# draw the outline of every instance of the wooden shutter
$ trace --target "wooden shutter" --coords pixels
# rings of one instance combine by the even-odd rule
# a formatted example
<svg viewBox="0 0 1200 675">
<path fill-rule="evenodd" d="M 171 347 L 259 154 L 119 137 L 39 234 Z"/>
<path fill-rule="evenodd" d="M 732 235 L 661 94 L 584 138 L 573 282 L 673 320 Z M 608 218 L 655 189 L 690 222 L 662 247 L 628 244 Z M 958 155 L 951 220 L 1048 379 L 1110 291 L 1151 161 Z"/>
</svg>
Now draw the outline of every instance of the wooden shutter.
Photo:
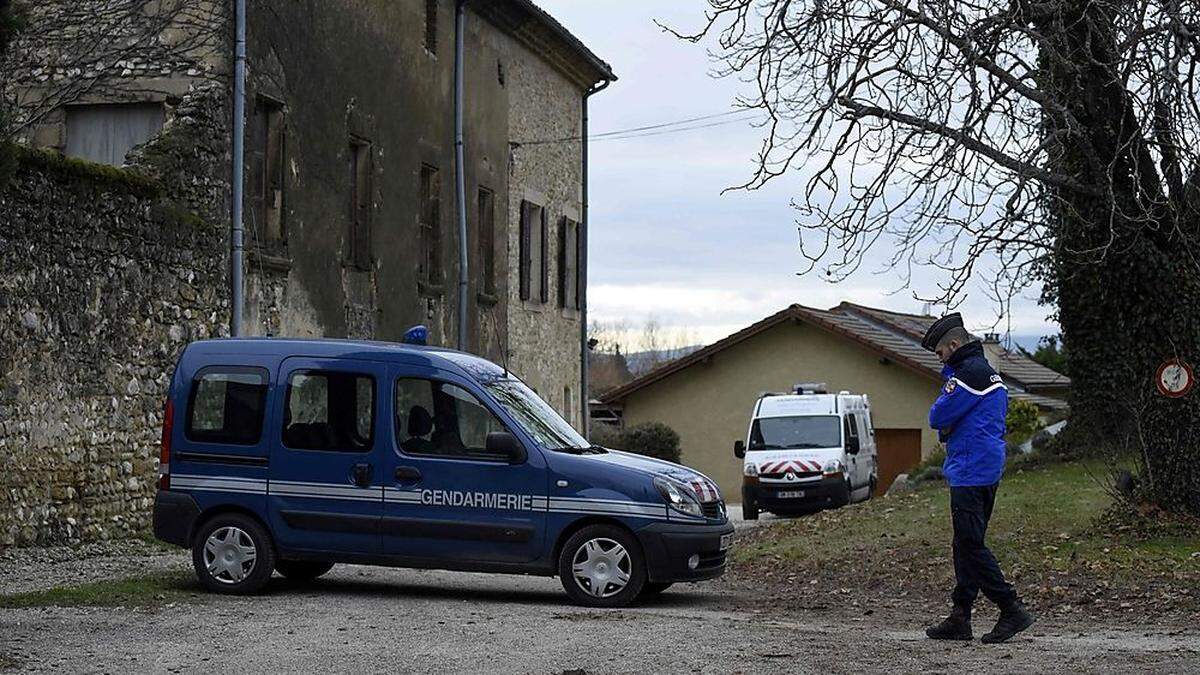
<svg viewBox="0 0 1200 675">
<path fill-rule="evenodd" d="M 570 222 L 565 216 L 560 218 L 558 230 L 558 271 L 557 278 L 558 282 L 557 297 L 558 307 L 563 308 L 567 307 L 568 254 L 567 256 L 569 238 L 567 231 Z"/>
<path fill-rule="evenodd" d="M 524 200 L 521 205 L 519 241 L 519 296 L 521 300 L 529 300 L 531 296 L 530 290 L 531 278 L 531 222 L 531 204 Z"/>
<path fill-rule="evenodd" d="M 584 307 L 586 280 L 584 269 L 586 261 L 583 242 L 584 236 L 583 225 L 577 223 L 575 231 L 575 245 L 573 253 L 575 257 L 575 307 L 580 310 Z"/>
<path fill-rule="evenodd" d="M 541 241 L 540 262 L 541 272 L 540 302 L 547 303 L 549 299 L 548 239 L 548 221 L 546 209 L 544 207 L 541 211 L 540 233 Z"/>
</svg>

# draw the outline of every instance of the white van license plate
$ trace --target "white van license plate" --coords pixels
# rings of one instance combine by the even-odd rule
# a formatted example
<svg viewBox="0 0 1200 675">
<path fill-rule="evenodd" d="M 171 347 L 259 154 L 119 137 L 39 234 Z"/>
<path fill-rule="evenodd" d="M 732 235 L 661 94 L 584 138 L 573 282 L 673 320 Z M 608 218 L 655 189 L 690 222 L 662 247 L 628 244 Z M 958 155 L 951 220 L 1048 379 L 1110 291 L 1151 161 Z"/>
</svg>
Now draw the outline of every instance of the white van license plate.
<svg viewBox="0 0 1200 675">
<path fill-rule="evenodd" d="M 777 495 L 778 498 L 786 499 L 793 498 L 805 498 L 805 491 L 793 490 L 795 491 L 780 491 Z"/>
<path fill-rule="evenodd" d="M 730 549 L 732 545 L 733 541 L 733 534 L 727 534 L 721 536 L 720 543 L 720 550 L 723 551 Z"/>
</svg>

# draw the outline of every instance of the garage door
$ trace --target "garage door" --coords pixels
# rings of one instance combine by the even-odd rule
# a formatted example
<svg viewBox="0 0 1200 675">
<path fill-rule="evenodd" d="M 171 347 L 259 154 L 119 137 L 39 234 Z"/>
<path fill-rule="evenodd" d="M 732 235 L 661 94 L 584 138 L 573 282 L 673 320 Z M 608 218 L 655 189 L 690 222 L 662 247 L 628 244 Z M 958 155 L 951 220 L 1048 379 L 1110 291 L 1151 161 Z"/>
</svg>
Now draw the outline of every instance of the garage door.
<svg viewBox="0 0 1200 675">
<path fill-rule="evenodd" d="M 907 472 L 921 461 L 921 429 L 875 429 L 875 439 L 877 444 L 879 468 L 879 494 L 884 494 L 898 475 Z"/>
</svg>

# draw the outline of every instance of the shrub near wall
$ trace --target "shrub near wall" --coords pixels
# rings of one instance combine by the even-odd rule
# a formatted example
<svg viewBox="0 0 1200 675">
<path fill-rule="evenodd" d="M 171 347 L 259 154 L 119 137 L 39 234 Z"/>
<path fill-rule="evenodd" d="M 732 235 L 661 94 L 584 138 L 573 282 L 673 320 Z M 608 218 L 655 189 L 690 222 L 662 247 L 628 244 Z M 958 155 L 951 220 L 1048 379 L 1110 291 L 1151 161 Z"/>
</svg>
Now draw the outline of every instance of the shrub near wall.
<svg viewBox="0 0 1200 675">
<path fill-rule="evenodd" d="M 602 446 L 666 460 L 679 463 L 681 455 L 680 438 L 677 432 L 665 424 L 654 422 L 648 422 L 625 429 L 615 429 L 598 424 L 593 426 L 592 441 Z"/>
<path fill-rule="evenodd" d="M 195 194 L 175 196 L 155 179 L 24 149 L 16 175 L 0 196 L 0 546 L 99 539 L 147 528 L 154 491 L 163 400 L 176 357 L 188 341 L 218 335 L 227 321 L 224 227 L 191 215 L 181 204 L 208 199 L 213 188 L 198 180 L 188 185 Z M 187 117 L 189 161 L 222 154 L 204 150 L 216 130 Z M 206 110 L 203 100 L 181 110 L 198 114 Z"/>
</svg>

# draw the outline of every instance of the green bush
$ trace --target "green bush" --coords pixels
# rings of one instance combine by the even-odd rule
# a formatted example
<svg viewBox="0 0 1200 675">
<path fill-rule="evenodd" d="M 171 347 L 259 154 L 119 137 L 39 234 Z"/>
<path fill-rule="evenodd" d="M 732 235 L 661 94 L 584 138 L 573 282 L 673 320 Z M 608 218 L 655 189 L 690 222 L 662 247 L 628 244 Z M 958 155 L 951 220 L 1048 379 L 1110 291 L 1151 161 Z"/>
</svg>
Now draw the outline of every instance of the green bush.
<svg viewBox="0 0 1200 675">
<path fill-rule="evenodd" d="M 1022 400 L 1010 400 L 1006 420 L 1006 427 L 1007 441 L 1010 446 L 1019 446 L 1032 437 L 1042 427 L 1039 417 L 1039 411 L 1036 405 L 1028 401 Z"/>
<path fill-rule="evenodd" d="M 601 446 L 657 458 L 679 463 L 681 455 L 680 438 L 677 432 L 665 424 L 656 422 L 650 422 L 623 429 L 619 429 L 599 424 L 593 426 L 590 441 Z"/>
</svg>

